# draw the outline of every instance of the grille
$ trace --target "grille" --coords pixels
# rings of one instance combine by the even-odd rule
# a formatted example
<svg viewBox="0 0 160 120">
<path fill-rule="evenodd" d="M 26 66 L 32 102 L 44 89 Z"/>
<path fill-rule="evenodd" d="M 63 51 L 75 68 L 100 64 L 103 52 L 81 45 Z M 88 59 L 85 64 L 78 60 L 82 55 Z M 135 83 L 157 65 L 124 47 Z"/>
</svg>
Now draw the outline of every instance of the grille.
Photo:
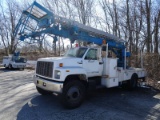
<svg viewBox="0 0 160 120">
<path fill-rule="evenodd" d="M 39 61 L 37 63 L 36 72 L 37 74 L 47 77 L 52 77 L 53 73 L 53 62 L 49 62 Z"/>
</svg>

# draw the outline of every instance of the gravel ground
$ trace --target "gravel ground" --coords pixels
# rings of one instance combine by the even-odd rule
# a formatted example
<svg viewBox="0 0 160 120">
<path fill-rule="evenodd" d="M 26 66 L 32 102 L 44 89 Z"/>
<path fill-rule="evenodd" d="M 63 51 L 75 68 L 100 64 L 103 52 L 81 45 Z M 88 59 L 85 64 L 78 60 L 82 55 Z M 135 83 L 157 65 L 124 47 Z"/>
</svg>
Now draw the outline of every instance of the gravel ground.
<svg viewBox="0 0 160 120">
<path fill-rule="evenodd" d="M 160 92 L 156 91 L 152 89 L 144 88 L 138 88 L 133 91 L 128 91 L 121 88 L 99 89 L 88 94 L 86 99 L 83 104 L 79 108 L 71 110 L 64 109 L 60 103 L 58 98 L 54 95 L 48 96 L 42 96 L 38 94 L 33 83 L 32 78 L 34 71 L 30 70 L 18 71 L 20 70 L 15 70 L 9 71 L 2 68 L 0 70 L 0 95 L 1 93 L 0 100 L 0 120 L 92 120 L 133 120 L 140 120 L 147 119 L 160 120 Z"/>
</svg>

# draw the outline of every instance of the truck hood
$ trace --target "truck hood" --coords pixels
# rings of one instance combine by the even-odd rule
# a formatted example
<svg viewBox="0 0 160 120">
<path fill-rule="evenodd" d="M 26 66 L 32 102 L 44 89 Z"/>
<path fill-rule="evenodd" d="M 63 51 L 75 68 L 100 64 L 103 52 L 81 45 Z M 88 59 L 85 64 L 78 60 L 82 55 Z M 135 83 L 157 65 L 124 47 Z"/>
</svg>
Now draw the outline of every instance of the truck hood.
<svg viewBox="0 0 160 120">
<path fill-rule="evenodd" d="M 82 58 L 70 57 L 49 57 L 47 58 L 41 58 L 37 60 L 39 61 L 54 62 L 54 66 L 57 67 L 59 67 L 59 63 L 63 63 L 63 66 L 66 67 L 82 67 Z"/>
</svg>

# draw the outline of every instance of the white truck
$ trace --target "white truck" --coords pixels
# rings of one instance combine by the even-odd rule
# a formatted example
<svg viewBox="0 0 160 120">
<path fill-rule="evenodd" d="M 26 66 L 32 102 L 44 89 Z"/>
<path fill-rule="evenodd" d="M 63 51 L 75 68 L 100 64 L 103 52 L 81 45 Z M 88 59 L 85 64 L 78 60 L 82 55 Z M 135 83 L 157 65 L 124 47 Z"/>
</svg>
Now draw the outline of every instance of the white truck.
<svg viewBox="0 0 160 120">
<path fill-rule="evenodd" d="M 60 94 L 62 98 L 61 98 L 64 105 L 68 108 L 75 108 L 81 105 L 82 101 L 84 100 L 85 94 L 87 89 L 91 88 L 95 88 L 98 86 L 103 86 L 109 88 L 118 86 L 124 84 L 122 83 L 127 83 L 128 87 L 132 89 L 136 87 L 139 79 L 143 81 L 145 80 L 146 73 L 145 69 L 141 68 L 129 68 L 117 67 L 117 58 L 108 57 L 108 50 L 104 51 L 106 55 L 102 55 L 103 51 L 102 51 L 101 47 L 91 48 L 93 47 L 75 47 L 77 48 L 72 48 L 63 56 L 65 57 L 42 58 L 38 59 L 36 67 L 36 71 L 34 77 L 34 82 L 36 86 L 37 90 L 40 94 L 45 95 L 55 93 Z"/>
<path fill-rule="evenodd" d="M 26 66 L 26 64 L 27 60 L 23 57 L 18 56 L 14 56 L 10 55 L 12 56 L 4 56 L 3 59 L 3 63 L 2 61 L 3 66 L 7 69 L 9 68 L 10 69 L 16 68 L 20 69 L 24 69 Z"/>
<path fill-rule="evenodd" d="M 139 79 L 144 80 L 146 75 L 146 71 L 142 68 L 134 68 L 128 67 L 126 58 L 130 56 L 130 52 L 126 52 L 126 41 L 121 39 L 116 36 L 100 30 L 91 27 L 69 19 L 56 15 L 35 1 L 34 0 L 33 4 L 23 11 L 18 23 L 14 31 L 14 37 L 18 36 L 19 40 L 23 41 L 26 39 L 30 39 L 31 43 L 35 41 L 40 42 L 45 39 L 45 36 L 50 36 L 53 40 L 53 46 L 55 54 L 56 52 L 56 43 L 59 37 L 67 38 L 70 39 L 71 43 L 74 43 L 75 40 L 80 40 L 84 41 L 88 43 L 93 43 L 97 45 L 103 45 L 100 47 L 80 47 L 72 48 L 66 53 L 64 57 L 42 58 L 37 61 L 35 73 L 34 77 L 34 81 L 37 89 L 39 93 L 43 95 L 55 93 L 61 95 L 63 103 L 66 107 L 71 108 L 75 108 L 81 105 L 85 96 L 86 90 L 91 88 L 95 88 L 98 86 L 103 86 L 109 88 L 118 86 L 123 84 L 124 82 L 127 83 L 129 88 L 135 88 L 137 84 Z M 110 56 L 110 51 L 116 55 L 111 57 Z"/>
</svg>

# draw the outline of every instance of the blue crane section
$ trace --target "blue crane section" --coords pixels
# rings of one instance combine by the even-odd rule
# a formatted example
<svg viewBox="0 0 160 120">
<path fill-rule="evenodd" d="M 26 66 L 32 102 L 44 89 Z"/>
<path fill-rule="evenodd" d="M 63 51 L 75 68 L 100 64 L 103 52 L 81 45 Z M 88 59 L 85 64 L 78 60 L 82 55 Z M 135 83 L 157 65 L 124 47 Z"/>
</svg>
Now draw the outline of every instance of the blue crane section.
<svg viewBox="0 0 160 120">
<path fill-rule="evenodd" d="M 87 26 L 84 25 L 75 21 L 70 20 L 56 15 L 35 1 L 27 9 L 23 11 L 13 34 L 16 38 L 18 35 L 19 40 L 24 41 L 25 39 L 29 39 L 33 41 L 38 39 L 39 40 L 43 39 L 44 35 L 49 34 L 47 35 L 53 36 L 54 42 L 58 41 L 57 40 L 57 36 L 70 39 L 72 43 L 76 40 L 80 40 L 93 43 L 95 44 L 102 45 L 103 40 L 105 40 L 108 45 L 109 50 L 112 50 L 117 56 L 117 58 L 119 58 L 118 62 L 118 66 L 120 67 L 124 67 L 125 58 L 125 41 L 115 36 L 103 31 Z M 126 56 L 130 56 L 130 52 L 127 52 Z"/>
</svg>

